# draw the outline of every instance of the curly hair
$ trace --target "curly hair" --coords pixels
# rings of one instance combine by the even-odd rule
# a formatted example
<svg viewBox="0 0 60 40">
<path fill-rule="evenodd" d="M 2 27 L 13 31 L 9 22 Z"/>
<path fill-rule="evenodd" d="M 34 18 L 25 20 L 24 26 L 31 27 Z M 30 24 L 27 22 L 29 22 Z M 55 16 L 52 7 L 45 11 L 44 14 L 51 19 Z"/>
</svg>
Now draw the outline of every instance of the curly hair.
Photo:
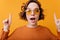
<svg viewBox="0 0 60 40">
<path fill-rule="evenodd" d="M 41 3 L 40 5 L 39 1 L 35 0 L 29 0 L 26 4 L 22 3 L 25 4 L 21 6 L 21 10 L 22 10 L 19 14 L 20 18 L 26 20 L 27 20 L 26 15 L 25 9 L 26 10 L 28 5 L 32 2 L 36 3 L 39 7 L 40 12 L 39 17 L 38 21 L 39 20 L 44 19 L 43 9 L 41 7 Z"/>
</svg>

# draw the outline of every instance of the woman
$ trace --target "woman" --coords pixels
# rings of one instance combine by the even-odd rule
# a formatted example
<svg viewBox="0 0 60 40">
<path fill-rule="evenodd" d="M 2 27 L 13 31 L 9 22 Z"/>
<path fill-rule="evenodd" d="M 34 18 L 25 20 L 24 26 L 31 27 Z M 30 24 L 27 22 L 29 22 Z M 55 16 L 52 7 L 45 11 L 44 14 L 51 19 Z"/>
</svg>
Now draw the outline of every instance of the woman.
<svg viewBox="0 0 60 40">
<path fill-rule="evenodd" d="M 36 0 L 30 0 L 24 5 L 23 5 L 21 9 L 22 11 L 20 14 L 21 18 L 29 22 L 28 23 L 28 24 L 22 27 L 18 28 L 9 36 L 8 37 L 9 32 L 9 28 L 11 23 L 11 15 L 9 15 L 9 19 L 3 21 L 4 25 L 3 32 L 1 38 L 1 40 L 59 40 L 59 38 L 52 34 L 49 29 L 46 28 L 40 25 L 37 25 L 37 21 L 44 19 L 43 11 L 41 7 L 41 4 Z M 59 33 L 58 32 L 58 34 L 59 34 Z"/>
</svg>

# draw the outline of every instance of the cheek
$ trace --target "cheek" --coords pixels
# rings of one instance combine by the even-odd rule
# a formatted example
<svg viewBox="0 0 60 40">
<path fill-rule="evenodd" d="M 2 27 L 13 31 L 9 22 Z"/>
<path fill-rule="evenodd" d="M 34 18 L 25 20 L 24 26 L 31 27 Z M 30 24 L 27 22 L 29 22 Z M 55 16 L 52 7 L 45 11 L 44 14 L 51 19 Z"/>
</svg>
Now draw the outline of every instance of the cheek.
<svg viewBox="0 0 60 40">
<path fill-rule="evenodd" d="M 29 20 L 29 16 L 27 14 L 26 16 L 27 20 Z"/>
<path fill-rule="evenodd" d="M 39 15 L 34 16 L 36 17 L 36 21 L 37 20 L 39 19 Z"/>
</svg>

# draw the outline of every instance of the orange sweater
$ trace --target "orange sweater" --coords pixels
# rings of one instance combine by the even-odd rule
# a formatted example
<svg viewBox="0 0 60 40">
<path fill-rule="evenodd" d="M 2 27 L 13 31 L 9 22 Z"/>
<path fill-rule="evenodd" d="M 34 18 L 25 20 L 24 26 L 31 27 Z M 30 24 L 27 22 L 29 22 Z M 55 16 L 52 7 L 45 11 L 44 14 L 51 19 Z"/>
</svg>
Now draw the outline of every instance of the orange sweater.
<svg viewBox="0 0 60 40">
<path fill-rule="evenodd" d="M 1 40 L 58 40 L 59 38 L 52 34 L 49 29 L 45 28 L 46 27 L 39 26 L 36 28 L 29 28 L 25 26 L 23 27 L 18 28 L 9 36 L 8 37 L 8 32 L 3 32 L 2 35 Z"/>
</svg>

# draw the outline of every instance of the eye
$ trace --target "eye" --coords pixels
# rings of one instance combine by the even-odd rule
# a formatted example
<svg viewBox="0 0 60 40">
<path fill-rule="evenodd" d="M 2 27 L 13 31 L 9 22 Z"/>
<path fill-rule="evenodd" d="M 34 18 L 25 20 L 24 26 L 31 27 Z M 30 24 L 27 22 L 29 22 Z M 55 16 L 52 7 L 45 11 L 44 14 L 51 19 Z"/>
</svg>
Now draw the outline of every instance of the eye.
<svg viewBox="0 0 60 40">
<path fill-rule="evenodd" d="M 30 13 L 32 11 L 30 10 L 26 11 Z"/>
<path fill-rule="evenodd" d="M 30 15 L 31 14 L 31 10 L 26 10 L 26 14 Z"/>
<path fill-rule="evenodd" d="M 39 10 L 37 9 L 35 9 L 35 12 L 39 12 Z"/>
<path fill-rule="evenodd" d="M 34 12 L 35 14 L 39 14 L 40 10 L 39 12 L 39 9 L 35 9 Z"/>
</svg>

